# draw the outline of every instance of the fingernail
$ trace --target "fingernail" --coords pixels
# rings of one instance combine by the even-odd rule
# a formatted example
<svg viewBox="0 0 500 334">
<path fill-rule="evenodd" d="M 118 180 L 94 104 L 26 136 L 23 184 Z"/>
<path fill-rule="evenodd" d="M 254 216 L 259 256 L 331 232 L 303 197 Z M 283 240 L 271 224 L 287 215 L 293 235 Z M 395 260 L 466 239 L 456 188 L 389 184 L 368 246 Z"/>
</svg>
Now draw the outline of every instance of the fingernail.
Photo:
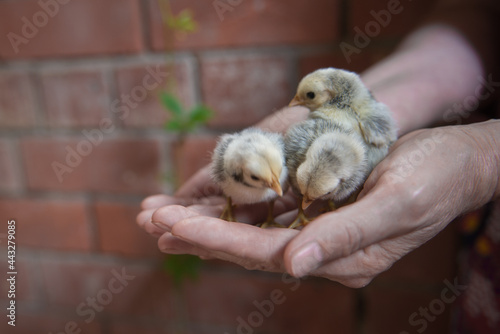
<svg viewBox="0 0 500 334">
<path fill-rule="evenodd" d="M 151 221 L 151 223 L 160 229 L 167 232 L 171 232 L 171 230 L 170 226 L 169 226 L 164 223 L 160 221 Z"/>
<path fill-rule="evenodd" d="M 318 268 L 323 259 L 322 251 L 318 244 L 315 241 L 303 247 L 298 251 L 296 253 L 292 260 L 292 273 L 297 277 L 302 277 L 308 274 L 312 271 Z"/>
</svg>

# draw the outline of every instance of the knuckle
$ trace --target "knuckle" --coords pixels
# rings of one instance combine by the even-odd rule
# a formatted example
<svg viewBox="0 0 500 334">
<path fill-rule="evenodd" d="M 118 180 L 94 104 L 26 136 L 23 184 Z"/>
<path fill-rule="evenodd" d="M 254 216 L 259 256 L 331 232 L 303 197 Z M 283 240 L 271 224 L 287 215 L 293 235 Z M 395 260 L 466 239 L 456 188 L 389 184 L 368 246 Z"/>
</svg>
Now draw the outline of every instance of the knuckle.
<svg viewBox="0 0 500 334">
<path fill-rule="evenodd" d="M 375 258 L 371 257 L 364 257 L 361 261 L 363 267 L 365 272 L 365 275 L 373 276 L 373 277 L 387 270 L 391 267 L 393 263 L 390 259 L 383 257 L 379 257 Z"/>
<path fill-rule="evenodd" d="M 173 212 L 178 211 L 184 209 L 184 207 L 180 205 L 168 205 L 159 208 L 155 210 L 152 216 L 152 221 L 158 220 L 162 220 L 172 215 Z"/>
<path fill-rule="evenodd" d="M 342 231 L 341 235 L 343 240 L 339 241 L 344 245 L 341 249 L 340 257 L 344 257 L 350 255 L 360 248 L 363 240 L 363 234 L 358 224 L 351 222 L 353 223 L 342 224 Z"/>
</svg>

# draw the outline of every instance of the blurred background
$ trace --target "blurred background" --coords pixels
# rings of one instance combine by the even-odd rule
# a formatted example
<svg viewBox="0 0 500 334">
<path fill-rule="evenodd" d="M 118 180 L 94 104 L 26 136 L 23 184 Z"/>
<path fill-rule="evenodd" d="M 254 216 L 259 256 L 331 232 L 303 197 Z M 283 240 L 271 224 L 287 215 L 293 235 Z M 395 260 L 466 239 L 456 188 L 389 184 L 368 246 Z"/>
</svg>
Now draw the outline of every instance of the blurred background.
<svg viewBox="0 0 500 334">
<path fill-rule="evenodd" d="M 181 277 L 179 284 L 163 269 L 166 257 L 157 250 L 156 241 L 136 226 L 135 217 L 144 196 L 162 192 L 169 193 L 207 162 L 218 134 L 246 128 L 290 102 L 300 77 L 317 68 L 331 66 L 361 72 L 390 53 L 405 34 L 415 28 L 429 13 L 434 1 L 288 0 L 171 0 L 173 15 L 190 8 L 198 30 L 177 40 L 169 55 L 175 54 L 176 66 L 168 71 L 165 60 L 166 41 L 158 0 L 1 0 L 0 5 L 0 229 L 0 274 L 7 276 L 7 220 L 16 220 L 16 327 L 9 326 L 4 315 L 0 324 L 1 333 L 198 333 L 416 333 L 419 328 L 408 318 L 440 297 L 447 280 L 452 282 L 456 276 L 457 236 L 450 227 L 422 247 L 404 258 L 364 289 L 350 289 L 323 279 L 312 278 L 297 281 L 285 276 L 241 269 L 234 265 L 216 261 L 197 263 L 169 263 L 195 278 Z M 187 109 L 203 102 L 214 110 L 214 117 L 180 141 L 178 133 L 165 131 L 164 124 L 171 117 L 160 102 L 159 94 L 174 72 L 176 95 Z M 426 333 L 447 333 L 451 306 L 447 304 L 427 325 Z M 342 41 L 355 46 L 356 33 L 371 28 L 369 39 L 346 58 L 340 47 Z M 400 8 L 383 27 L 372 14 L 396 5 Z M 1 280 L 0 302 L 4 313 L 9 302 L 7 280 Z M 270 309 L 267 299 L 279 300 Z"/>
</svg>

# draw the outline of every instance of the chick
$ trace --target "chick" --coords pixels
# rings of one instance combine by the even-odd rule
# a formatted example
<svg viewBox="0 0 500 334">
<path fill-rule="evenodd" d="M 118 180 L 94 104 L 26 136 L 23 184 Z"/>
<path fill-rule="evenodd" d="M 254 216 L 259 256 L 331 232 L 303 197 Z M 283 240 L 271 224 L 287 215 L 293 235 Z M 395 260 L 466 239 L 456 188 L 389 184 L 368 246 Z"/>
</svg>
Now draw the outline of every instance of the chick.
<svg viewBox="0 0 500 334">
<path fill-rule="evenodd" d="M 273 213 L 274 200 L 283 194 L 282 184 L 286 182 L 288 173 L 285 162 L 283 137 L 281 134 L 265 132 L 255 128 L 249 128 L 238 133 L 222 135 L 214 151 L 212 158 L 211 172 L 214 182 L 220 186 L 228 201 L 220 218 L 231 221 L 236 221 L 233 212 L 233 201 L 237 204 L 248 204 L 269 201 L 269 212 L 267 221 L 261 227 L 274 226 Z"/>
<path fill-rule="evenodd" d="M 317 119 L 309 119 L 295 125 L 288 130 L 285 137 L 285 146 L 286 162 L 289 173 L 289 181 L 293 191 L 299 196 L 299 212 L 296 218 L 289 227 L 294 228 L 306 224 L 310 221 L 303 212 L 315 199 L 326 199 L 336 202 L 344 202 L 359 191 L 371 170 L 367 160 L 367 146 L 360 134 L 351 129 L 345 129 L 332 120 L 319 118 Z"/>
<path fill-rule="evenodd" d="M 306 107 L 311 111 L 310 118 L 321 118 L 333 120 L 346 129 L 353 129 L 361 134 L 364 140 L 371 148 L 372 153 L 370 161 L 373 167 L 386 155 L 390 146 L 397 138 L 397 131 L 395 123 L 388 108 L 384 104 L 377 102 L 356 73 L 334 68 L 327 68 L 317 70 L 305 76 L 299 84 L 296 94 L 289 106 L 301 105 Z"/>
</svg>

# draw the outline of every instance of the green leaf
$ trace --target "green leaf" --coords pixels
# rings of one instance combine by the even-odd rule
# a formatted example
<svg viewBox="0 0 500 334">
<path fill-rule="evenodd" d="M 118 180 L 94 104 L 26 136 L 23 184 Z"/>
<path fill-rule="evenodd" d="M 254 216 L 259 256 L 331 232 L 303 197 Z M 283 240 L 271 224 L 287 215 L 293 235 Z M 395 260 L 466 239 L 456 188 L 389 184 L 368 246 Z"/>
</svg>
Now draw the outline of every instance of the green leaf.
<svg viewBox="0 0 500 334">
<path fill-rule="evenodd" d="M 182 132 L 185 126 L 184 122 L 180 119 L 176 118 L 170 120 L 165 123 L 165 129 L 169 131 L 176 132 Z"/>
<path fill-rule="evenodd" d="M 177 17 L 173 17 L 168 21 L 169 26 L 175 30 L 183 32 L 193 32 L 197 30 L 197 25 L 193 18 L 192 12 L 188 9 L 185 9 L 178 14 Z"/>
<path fill-rule="evenodd" d="M 196 30 L 197 28 L 196 22 L 194 20 L 192 14 L 190 10 L 186 9 L 179 13 L 177 20 L 178 20 L 179 27 L 182 31 L 187 32 L 192 32 Z"/>
<path fill-rule="evenodd" d="M 213 117 L 213 112 L 210 108 L 203 105 L 200 105 L 195 107 L 195 108 L 191 110 L 189 119 L 196 122 L 203 123 L 209 120 Z"/>
<path fill-rule="evenodd" d="M 185 131 L 187 132 L 191 132 L 198 126 L 205 123 L 210 119 L 212 118 L 213 114 L 212 110 L 209 108 L 205 106 L 199 105 L 201 106 L 197 106 L 193 109 L 191 111 L 189 115 L 187 123 L 185 126 Z"/>
<path fill-rule="evenodd" d="M 199 275 L 199 270 L 202 262 L 200 258 L 196 256 L 190 255 L 168 255 L 163 263 L 163 268 L 168 275 L 172 278 L 175 285 L 180 286 L 187 278 L 192 279 L 196 279 Z"/>
<path fill-rule="evenodd" d="M 181 103 L 180 102 L 174 95 L 166 92 L 161 92 L 160 95 L 160 100 L 163 106 L 168 110 L 170 110 L 173 115 L 177 117 L 182 117 L 184 110 Z"/>
</svg>

